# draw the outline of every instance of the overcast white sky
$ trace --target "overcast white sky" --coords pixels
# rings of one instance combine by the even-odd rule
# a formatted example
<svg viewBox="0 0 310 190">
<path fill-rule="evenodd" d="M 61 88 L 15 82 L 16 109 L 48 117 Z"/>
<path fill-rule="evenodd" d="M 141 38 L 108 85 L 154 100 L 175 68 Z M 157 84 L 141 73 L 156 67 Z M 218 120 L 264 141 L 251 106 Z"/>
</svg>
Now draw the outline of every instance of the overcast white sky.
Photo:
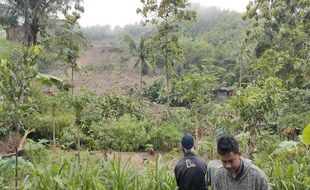
<svg viewBox="0 0 310 190">
<path fill-rule="evenodd" d="M 133 24 L 141 20 L 142 16 L 137 14 L 136 13 L 136 9 L 142 5 L 139 0 L 84 0 L 85 13 L 83 13 L 80 22 L 81 26 L 105 25 L 109 24 L 113 27 L 117 25 L 123 26 L 127 24 Z M 246 6 L 250 0 L 188 0 L 192 3 L 199 3 L 204 6 L 214 6 L 218 7 L 222 9 L 227 9 L 236 11 L 241 12 L 245 12 Z"/>
</svg>

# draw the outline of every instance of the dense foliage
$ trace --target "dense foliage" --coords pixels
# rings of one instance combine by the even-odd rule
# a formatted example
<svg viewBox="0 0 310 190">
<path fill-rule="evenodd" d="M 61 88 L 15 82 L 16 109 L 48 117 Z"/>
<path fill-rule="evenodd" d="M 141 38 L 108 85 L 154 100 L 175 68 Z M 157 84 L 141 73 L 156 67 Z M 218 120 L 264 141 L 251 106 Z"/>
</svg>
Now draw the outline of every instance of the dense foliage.
<svg viewBox="0 0 310 190">
<path fill-rule="evenodd" d="M 101 94 L 79 90 L 73 91 L 75 72 L 79 73 L 77 64 L 81 49 L 85 44 L 84 38 L 78 28 L 79 12 L 84 12 L 79 1 L 40 1 L 35 3 L 30 1 L 1 1 L 0 24 L 8 29 L 22 21 L 24 26 L 33 28 L 33 32 L 27 28 L 23 33 L 27 43 L 8 42 L 5 38 L 5 31 L 0 31 L 0 139 L 7 141 L 13 138 L 13 150 L 4 153 L 20 152 L 20 147 L 24 148 L 25 156 L 5 159 L 0 158 L 0 189 L 100 189 L 176 189 L 176 184 L 171 169 L 176 162 L 166 162 L 159 156 L 153 161 L 146 160 L 137 167 L 129 160 L 124 161 L 120 158 L 107 158 L 108 151 L 147 151 L 151 153 L 169 150 L 169 156 L 176 158 L 180 156 L 176 149 L 183 133 L 192 133 L 196 135 L 197 145 L 197 153 L 207 160 L 218 159 L 214 143 L 217 136 L 222 133 L 232 133 L 239 139 L 243 154 L 263 169 L 269 178 L 270 188 L 275 189 L 310 189 L 309 148 L 310 99 L 309 0 L 291 1 L 271 1 L 263 0 L 251 2 L 243 16 L 239 13 L 203 7 L 195 5 L 189 8 L 187 1 L 168 0 L 157 4 L 153 1 L 141 1 L 144 7 L 136 11 L 146 18 L 146 27 L 136 24 L 123 27 L 96 26 L 83 29 L 87 40 L 94 43 L 100 41 L 109 43 L 106 50 L 122 57 L 120 63 L 113 63 L 112 67 L 128 67 L 128 62 L 134 60 L 140 67 L 140 87 L 138 92 L 108 93 Z M 64 84 L 61 76 L 49 76 L 38 72 L 48 70 L 47 67 L 57 67 L 61 61 L 71 68 L 70 84 Z M 115 72 L 107 67 L 98 68 L 89 64 L 85 68 L 97 74 L 104 71 Z M 153 80 L 145 85 L 142 76 L 152 77 Z M 58 19 L 55 15 L 57 11 L 62 11 L 64 19 Z M 92 156 L 86 151 L 103 151 Z M 27 143 L 21 135 L 29 132 Z M 78 151 L 77 158 L 69 151 Z M 48 148 L 52 143 L 54 152 Z M 171 108 L 165 110 L 164 104 Z M 56 151 L 57 147 L 64 149 Z"/>
</svg>

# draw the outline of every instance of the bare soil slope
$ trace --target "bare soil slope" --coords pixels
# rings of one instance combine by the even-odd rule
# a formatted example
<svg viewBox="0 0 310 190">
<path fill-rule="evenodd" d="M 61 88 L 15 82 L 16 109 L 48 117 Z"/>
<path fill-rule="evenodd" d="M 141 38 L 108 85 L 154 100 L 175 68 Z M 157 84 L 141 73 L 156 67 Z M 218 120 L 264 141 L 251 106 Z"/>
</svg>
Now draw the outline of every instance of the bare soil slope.
<svg viewBox="0 0 310 190">
<path fill-rule="evenodd" d="M 94 92 L 98 94 L 106 93 L 112 91 L 122 92 L 125 90 L 129 90 L 131 89 L 137 91 L 139 88 L 140 82 L 140 78 L 138 68 L 134 67 L 135 62 L 135 58 L 131 57 L 129 53 L 123 50 L 121 50 L 125 47 L 121 47 L 122 49 L 118 49 L 111 44 L 111 42 L 97 42 L 92 44 L 92 46 L 81 52 L 80 59 L 79 57 L 78 64 L 79 68 L 77 72 L 74 73 L 74 82 L 75 90 L 79 91 L 84 90 L 90 91 Z M 144 76 L 143 80 L 146 84 L 152 81 L 154 77 Z M 67 82 L 70 83 L 71 74 L 67 74 Z M 68 69 L 66 73 L 71 73 Z"/>
</svg>

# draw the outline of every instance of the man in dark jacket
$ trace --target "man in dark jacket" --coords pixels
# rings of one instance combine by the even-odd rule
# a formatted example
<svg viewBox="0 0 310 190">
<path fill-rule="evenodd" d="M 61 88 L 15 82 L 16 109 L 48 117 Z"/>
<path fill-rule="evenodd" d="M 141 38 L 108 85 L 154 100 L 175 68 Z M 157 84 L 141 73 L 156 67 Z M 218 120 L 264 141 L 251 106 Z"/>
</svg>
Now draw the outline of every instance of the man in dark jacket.
<svg viewBox="0 0 310 190">
<path fill-rule="evenodd" d="M 205 162 L 202 158 L 200 158 L 195 155 L 193 147 L 194 147 L 194 138 L 189 134 L 185 134 L 182 139 L 181 141 L 182 147 L 184 153 L 184 157 L 180 160 L 178 162 L 174 170 L 177 183 L 179 190 L 207 190 L 206 179 L 207 166 Z"/>
</svg>

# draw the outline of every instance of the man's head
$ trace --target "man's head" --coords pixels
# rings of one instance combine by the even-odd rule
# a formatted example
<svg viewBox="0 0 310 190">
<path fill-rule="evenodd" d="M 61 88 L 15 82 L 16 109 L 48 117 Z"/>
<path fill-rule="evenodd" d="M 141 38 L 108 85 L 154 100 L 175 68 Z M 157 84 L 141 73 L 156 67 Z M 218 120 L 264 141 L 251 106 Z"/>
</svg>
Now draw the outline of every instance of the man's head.
<svg viewBox="0 0 310 190">
<path fill-rule="evenodd" d="M 194 139 L 192 135 L 190 134 L 185 134 L 182 138 L 181 143 L 182 147 L 186 150 L 191 150 L 193 148 L 194 144 Z"/>
<path fill-rule="evenodd" d="M 224 134 L 226 135 L 221 135 L 217 140 L 217 151 L 220 156 L 222 162 L 225 169 L 226 169 L 232 174 L 236 174 L 240 166 L 240 159 L 239 145 L 237 141 L 233 136 Z"/>
</svg>

